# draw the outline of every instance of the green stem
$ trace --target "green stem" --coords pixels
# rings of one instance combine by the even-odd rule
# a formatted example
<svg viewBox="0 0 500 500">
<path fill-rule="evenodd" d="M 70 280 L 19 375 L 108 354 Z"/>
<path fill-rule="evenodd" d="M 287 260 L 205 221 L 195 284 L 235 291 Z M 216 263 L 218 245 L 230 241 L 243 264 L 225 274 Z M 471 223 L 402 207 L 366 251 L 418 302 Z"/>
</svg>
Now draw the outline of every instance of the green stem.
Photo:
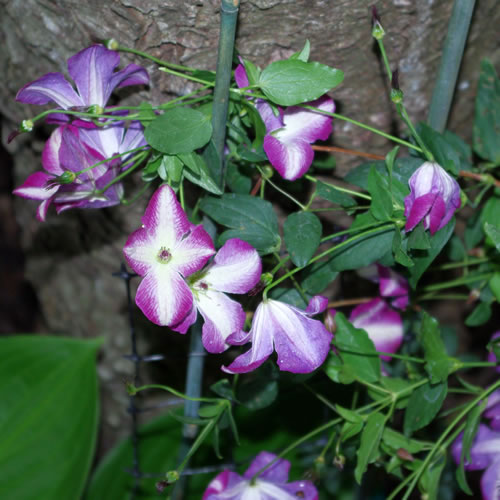
<svg viewBox="0 0 500 500">
<path fill-rule="evenodd" d="M 428 122 L 431 127 L 439 132 L 443 132 L 446 126 L 459 70 L 463 54 L 468 33 L 469 27 L 475 4 L 475 0 L 455 0 L 451 16 L 448 25 L 448 31 L 444 44 L 440 66 L 433 93 L 429 110 Z"/>
<path fill-rule="evenodd" d="M 394 136 L 386 133 L 368 125 L 362 123 L 353 119 L 346 117 L 337 113 L 332 113 L 307 105 L 300 104 L 300 107 L 321 113 L 350 123 L 379 135 L 388 139 L 392 141 L 403 145 L 409 148 L 419 152 L 424 152 L 421 148 L 409 142 Z"/>
<path fill-rule="evenodd" d="M 489 279 L 494 274 L 490 272 L 491 273 L 486 273 L 458 278 L 450 281 L 427 286 L 422 289 L 423 291 L 428 292 L 449 288 L 479 281 Z"/>
<path fill-rule="evenodd" d="M 224 150 L 229 99 L 229 91 L 232 71 L 231 71 L 235 37 L 236 26 L 239 8 L 239 0 L 221 0 L 221 9 L 220 32 L 217 61 L 216 77 L 213 102 L 212 120 L 213 132 L 211 141 L 215 147 L 216 157 L 220 165 L 212 165 L 212 172 L 216 181 L 223 190 L 225 182 Z"/>
<path fill-rule="evenodd" d="M 120 201 L 120 203 L 126 206 L 130 205 L 133 203 L 143 195 L 146 190 L 150 187 L 151 183 L 152 182 L 148 182 L 129 200 L 122 198 Z"/>
<path fill-rule="evenodd" d="M 361 238 L 378 232 L 387 230 L 392 228 L 393 224 L 388 225 L 383 223 L 381 227 L 366 231 L 358 235 L 352 237 L 332 247 L 317 255 L 310 260 L 306 266 L 301 267 L 297 267 L 274 281 L 265 288 L 263 292 L 263 300 L 267 300 L 267 294 L 270 290 L 289 277 L 295 274 L 306 267 L 336 250 L 348 245 L 354 241 Z"/>
<path fill-rule="evenodd" d="M 160 66 L 189 72 L 195 72 L 198 71 L 194 68 L 189 67 L 165 61 L 164 61 L 149 54 L 132 48 L 125 47 L 120 45 L 116 51 L 135 54 L 154 62 Z"/>
<path fill-rule="evenodd" d="M 350 195 L 359 197 L 371 201 L 371 196 L 369 195 L 345 188 L 339 186 L 334 184 L 328 183 L 322 181 L 323 183 L 336 190 Z M 308 180 L 312 182 L 317 183 L 318 181 L 315 177 L 308 175 L 303 176 Z"/>
<path fill-rule="evenodd" d="M 109 162 L 115 159 L 121 158 L 123 156 L 136 152 L 140 151 L 144 151 L 145 146 L 141 146 L 141 147 L 130 150 L 123 153 L 119 153 L 112 156 L 94 164 L 90 166 L 75 173 L 77 177 L 82 174 L 87 172 L 102 164 L 108 163 Z M 140 155 L 138 155 L 132 159 L 131 160 L 131 161 L 135 161 Z"/>
<path fill-rule="evenodd" d="M 386 52 L 384 42 L 383 44 L 383 39 L 380 39 L 376 38 L 381 53 L 385 68 L 386 69 L 389 81 L 389 84 L 391 84 L 392 78 L 392 73 L 389 62 Z"/>
<path fill-rule="evenodd" d="M 269 179 L 267 179 L 267 182 L 276 190 L 288 198 L 298 206 L 299 206 L 302 211 L 306 211 L 306 207 L 291 195 L 282 189 L 274 183 Z M 258 169 L 262 176 L 264 175 L 262 168 L 257 165 L 256 165 Z"/>
<path fill-rule="evenodd" d="M 423 153 L 430 162 L 436 161 L 435 160 L 432 154 L 427 148 L 425 144 L 416 130 L 408 114 L 404 105 L 402 104 L 396 104 L 396 107 L 401 117 L 408 127 L 412 135 L 419 145 Z"/>
<path fill-rule="evenodd" d="M 473 258 L 466 260 L 458 262 L 454 262 L 432 267 L 430 270 L 445 270 L 466 267 L 483 263 L 487 262 L 491 259 L 488 257 L 480 257 L 478 258 Z"/>
</svg>

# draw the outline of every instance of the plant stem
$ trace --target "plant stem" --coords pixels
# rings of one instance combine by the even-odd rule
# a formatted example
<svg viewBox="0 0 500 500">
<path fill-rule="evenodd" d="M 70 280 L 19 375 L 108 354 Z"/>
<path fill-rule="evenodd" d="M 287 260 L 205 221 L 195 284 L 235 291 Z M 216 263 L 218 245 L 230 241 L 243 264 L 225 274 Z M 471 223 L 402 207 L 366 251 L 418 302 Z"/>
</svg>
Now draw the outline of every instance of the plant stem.
<svg viewBox="0 0 500 500">
<path fill-rule="evenodd" d="M 475 0 L 455 0 L 451 16 L 448 25 L 448 30 L 444 45 L 438 76 L 435 85 L 429 110 L 428 122 L 431 127 L 439 132 L 443 132 L 446 126 L 459 70 L 463 54 L 470 23 L 475 4 Z"/>
<path fill-rule="evenodd" d="M 226 131 L 226 126 L 229 98 L 229 92 L 236 26 L 238 16 L 239 4 L 239 0 L 221 0 L 221 14 L 220 33 L 218 51 L 216 76 L 213 105 L 212 119 L 213 133 L 211 141 L 215 147 L 216 156 L 219 162 L 218 166 L 212 165 L 212 171 L 216 181 L 223 190 L 225 182 L 224 150 Z"/>
<path fill-rule="evenodd" d="M 371 196 L 369 195 L 345 188 L 338 186 L 334 184 L 323 182 L 327 185 L 338 191 L 348 194 L 352 196 L 355 196 L 371 201 Z M 305 175 L 305 178 L 310 181 L 316 183 L 318 182 L 318 180 L 312 176 L 308 175 Z"/>
<path fill-rule="evenodd" d="M 275 184 L 269 179 L 267 179 L 267 182 L 276 190 L 288 198 L 297 205 L 299 206 L 299 207 L 302 211 L 306 211 L 307 210 L 306 206 L 305 206 L 288 193 Z M 262 177 L 263 175 L 263 171 L 257 164 L 256 166 L 261 174 Z"/>
<path fill-rule="evenodd" d="M 450 288 L 461 285 L 483 280 L 488 279 L 494 274 L 490 272 L 491 273 L 486 273 L 458 278 L 450 281 L 427 286 L 422 289 L 423 291 L 428 292 L 435 291 L 443 289 Z"/>
<path fill-rule="evenodd" d="M 125 47 L 120 45 L 116 51 L 135 54 L 154 62 L 160 66 L 189 72 L 193 72 L 198 71 L 194 68 L 193 68 L 165 61 L 164 61 L 149 54 L 132 48 Z"/>
</svg>

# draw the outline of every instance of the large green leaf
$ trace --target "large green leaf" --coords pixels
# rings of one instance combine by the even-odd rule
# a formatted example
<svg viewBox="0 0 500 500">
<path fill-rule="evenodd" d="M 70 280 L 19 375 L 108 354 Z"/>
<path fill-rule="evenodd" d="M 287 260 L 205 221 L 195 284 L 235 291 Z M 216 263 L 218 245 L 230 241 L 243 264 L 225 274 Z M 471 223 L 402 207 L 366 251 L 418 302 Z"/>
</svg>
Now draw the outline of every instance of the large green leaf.
<svg viewBox="0 0 500 500">
<path fill-rule="evenodd" d="M 240 238 L 255 247 L 262 255 L 279 250 L 281 241 L 278 231 L 278 220 L 270 202 L 249 195 L 233 194 L 224 194 L 221 198 L 207 197 L 202 200 L 200 206 L 204 212 L 218 223 L 230 228 L 219 237 L 221 245 L 230 238 Z"/>
<path fill-rule="evenodd" d="M 270 100 L 279 105 L 289 106 L 315 100 L 342 82 L 344 75 L 342 71 L 327 66 L 316 62 L 306 62 L 296 59 L 291 59 L 274 62 L 264 69 L 260 75 L 259 84 L 262 91 Z"/>
<path fill-rule="evenodd" d="M 500 142 L 498 139 L 500 131 L 500 81 L 493 65 L 488 59 L 481 62 L 481 70 L 476 98 L 474 127 L 473 130 L 473 143 L 474 151 L 484 159 L 500 164 Z"/>
<path fill-rule="evenodd" d="M 322 226 L 320 221 L 317 216 L 310 212 L 298 212 L 289 215 L 284 224 L 284 235 L 285 243 L 291 259 L 294 264 L 299 267 L 305 266 L 314 254 L 320 243 L 322 231 Z"/>
<path fill-rule="evenodd" d="M 94 454 L 98 421 L 98 397 L 96 367 L 96 352 L 101 344 L 100 340 L 83 340 L 33 335 L 20 335 L 0 339 L 0 425 L 3 430 L 0 448 L 0 498 L 26 500 L 32 499 L 45 500 L 80 498 Z"/>
<path fill-rule="evenodd" d="M 358 459 L 354 474 L 356 480 L 360 485 L 361 479 L 368 465 L 376 460 L 379 454 L 379 445 L 384 429 L 386 417 L 380 413 L 372 413 L 368 418 L 362 433 L 360 445 L 357 454 Z"/>
<path fill-rule="evenodd" d="M 139 428 L 139 462 L 141 471 L 149 474 L 154 473 L 160 475 L 177 467 L 178 453 L 178 448 L 181 438 L 181 424 L 168 415 L 164 415 Z M 133 482 L 132 475 L 128 472 L 132 467 L 133 454 L 131 438 L 124 439 L 108 453 L 101 462 L 92 477 L 84 500 L 127 500 L 131 498 Z M 140 483 L 141 493 L 140 500 L 158 500 L 158 493 L 154 485 L 162 477 L 142 478 Z"/>
<path fill-rule="evenodd" d="M 207 144 L 210 139 L 212 132 L 210 117 L 196 110 L 185 107 L 179 107 L 167 111 L 163 114 L 159 116 L 146 127 L 144 135 L 148 143 L 154 148 L 163 153 L 172 154 L 189 153 Z"/>
</svg>

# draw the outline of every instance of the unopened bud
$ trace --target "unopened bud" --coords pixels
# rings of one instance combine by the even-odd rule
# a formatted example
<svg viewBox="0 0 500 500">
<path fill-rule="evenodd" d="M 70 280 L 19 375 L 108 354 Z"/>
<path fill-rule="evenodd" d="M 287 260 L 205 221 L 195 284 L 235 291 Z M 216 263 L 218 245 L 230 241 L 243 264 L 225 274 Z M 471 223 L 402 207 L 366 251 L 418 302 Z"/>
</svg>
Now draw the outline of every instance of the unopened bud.
<svg viewBox="0 0 500 500">
<path fill-rule="evenodd" d="M 168 483 L 170 483 L 170 484 L 175 482 L 178 481 L 180 476 L 178 471 L 176 470 L 171 470 L 166 473 L 166 478 Z"/>
<path fill-rule="evenodd" d="M 340 454 L 338 455 L 336 455 L 333 460 L 333 465 L 337 467 L 339 470 L 343 470 L 346 460 L 345 456 Z"/>
<path fill-rule="evenodd" d="M 162 493 L 170 484 L 168 481 L 164 480 L 160 481 L 158 481 L 155 486 L 156 486 L 156 490 L 160 493 Z"/>
<path fill-rule="evenodd" d="M 404 94 L 400 88 L 399 83 L 399 70 L 397 69 L 392 73 L 391 84 L 391 91 L 390 95 L 391 99 L 394 103 L 399 104 L 403 102 Z"/>
<path fill-rule="evenodd" d="M 262 168 L 262 177 L 265 179 L 271 179 L 274 173 L 274 169 L 271 166 L 267 165 Z"/>
<path fill-rule="evenodd" d="M 20 127 L 20 131 L 23 132 L 31 132 L 33 129 L 34 125 L 32 121 L 30 120 L 23 120 Z"/>
<path fill-rule="evenodd" d="M 115 39 L 111 38 L 111 39 L 104 40 L 104 42 L 103 43 L 106 48 L 110 50 L 118 50 L 119 46 L 119 44 Z"/>
<path fill-rule="evenodd" d="M 412 454 L 407 450 L 403 448 L 399 448 L 397 451 L 397 456 L 403 460 L 412 462 L 415 460 Z"/>
<path fill-rule="evenodd" d="M 59 184 L 69 184 L 75 181 L 76 177 L 76 175 L 74 172 L 66 170 L 59 176 L 55 178 L 54 182 L 58 183 Z"/>
<path fill-rule="evenodd" d="M 96 104 L 89 106 L 87 110 L 88 113 L 96 114 L 100 115 L 103 114 L 104 110 L 105 109 L 101 106 Z"/>
<path fill-rule="evenodd" d="M 373 5 L 372 8 L 372 35 L 375 39 L 380 40 L 384 39 L 385 33 L 385 32 L 380 22 L 380 19 L 375 5 Z"/>
<path fill-rule="evenodd" d="M 325 324 L 326 329 L 330 332 L 334 334 L 336 333 L 337 327 L 335 319 L 336 310 L 332 308 L 329 308 L 326 314 L 324 325 Z"/>
</svg>

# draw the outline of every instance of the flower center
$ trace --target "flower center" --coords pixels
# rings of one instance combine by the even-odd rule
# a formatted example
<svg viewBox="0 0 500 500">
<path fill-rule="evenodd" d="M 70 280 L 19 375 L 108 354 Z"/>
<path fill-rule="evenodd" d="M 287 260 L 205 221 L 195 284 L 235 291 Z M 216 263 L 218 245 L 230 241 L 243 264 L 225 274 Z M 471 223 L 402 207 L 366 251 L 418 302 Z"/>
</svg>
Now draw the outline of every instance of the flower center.
<svg viewBox="0 0 500 500">
<path fill-rule="evenodd" d="M 157 259 L 160 263 L 164 264 L 168 263 L 171 259 L 172 255 L 168 249 L 165 247 L 163 245 L 157 255 Z"/>
<path fill-rule="evenodd" d="M 209 287 L 208 286 L 205 282 L 200 282 L 199 285 L 198 285 L 200 289 L 204 290 L 208 290 Z"/>
</svg>

